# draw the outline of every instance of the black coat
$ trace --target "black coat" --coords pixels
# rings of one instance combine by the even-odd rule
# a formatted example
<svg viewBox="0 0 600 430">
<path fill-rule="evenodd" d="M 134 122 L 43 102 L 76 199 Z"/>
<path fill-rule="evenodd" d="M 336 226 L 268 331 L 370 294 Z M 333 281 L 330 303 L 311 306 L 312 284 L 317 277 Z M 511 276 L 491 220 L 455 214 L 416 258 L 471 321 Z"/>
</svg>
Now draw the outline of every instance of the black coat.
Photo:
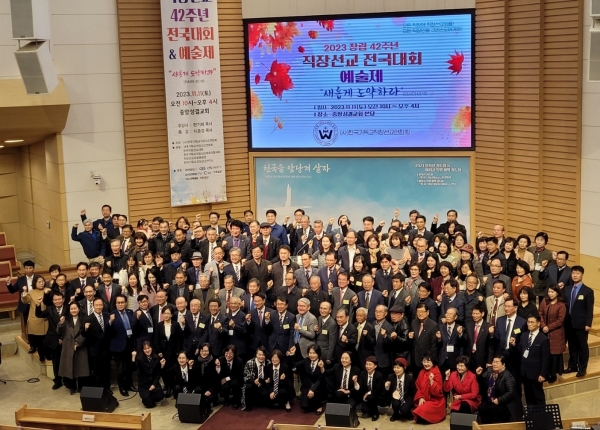
<svg viewBox="0 0 600 430">
<path fill-rule="evenodd" d="M 59 341 L 60 337 L 57 332 L 57 326 L 62 315 L 66 317 L 68 310 L 68 304 L 63 304 L 60 315 L 56 308 L 52 305 L 43 310 L 42 311 L 41 306 L 37 305 L 35 311 L 36 318 L 46 318 L 48 322 L 48 328 L 43 343 L 47 348 L 56 349 L 59 345 Z"/>
<path fill-rule="evenodd" d="M 462 339 L 463 337 L 465 354 L 470 357 L 471 365 L 471 369 L 475 370 L 479 367 L 486 368 L 487 364 L 491 364 L 494 354 L 494 344 L 493 337 L 494 335 L 489 333 L 489 329 L 492 325 L 485 320 L 482 321 L 480 331 L 477 338 L 475 352 L 473 352 L 475 325 L 473 321 L 467 323 L 463 332 Z"/>
<path fill-rule="evenodd" d="M 275 314 L 277 318 L 276 320 L 271 322 L 272 326 L 272 333 L 269 339 L 269 351 L 273 351 L 274 349 L 278 349 L 284 354 L 294 346 L 294 336 L 295 332 L 294 327 L 296 320 L 295 315 L 288 311 L 284 315 L 283 324 L 279 320 L 279 314 L 277 311 Z"/>
<path fill-rule="evenodd" d="M 495 396 L 498 400 L 498 404 L 505 404 L 509 411 L 511 419 L 510 421 L 519 421 L 523 418 L 519 416 L 520 403 L 521 399 L 516 398 L 517 393 L 515 380 L 512 374 L 507 370 L 505 370 L 499 374 L 495 384 Z M 492 373 L 492 369 L 488 368 L 480 377 L 482 380 L 480 386 L 484 386 L 487 387 L 488 381 Z M 487 401 L 487 395 L 483 394 L 483 401 Z"/>
<path fill-rule="evenodd" d="M 414 396 L 416 392 L 416 388 L 414 379 L 410 374 L 404 373 L 403 394 L 403 399 L 409 406 L 411 410 L 414 406 Z M 393 398 L 392 395 L 396 391 L 397 385 L 398 380 L 396 375 L 393 373 L 389 375 L 387 379 L 390 383 L 390 388 L 385 391 L 385 396 L 387 400 L 391 402 Z"/>
<path fill-rule="evenodd" d="M 90 326 L 82 332 L 82 336 L 86 338 L 86 345 L 88 349 L 88 352 L 91 357 L 103 357 L 109 355 L 110 337 L 108 332 L 109 324 L 109 318 L 108 313 L 103 313 L 102 315 L 104 323 L 104 330 L 102 330 L 95 313 L 94 313 L 86 317 L 85 323 L 90 323 Z"/>
<path fill-rule="evenodd" d="M 246 354 L 248 341 L 247 338 L 247 325 L 245 321 L 245 313 L 240 309 L 235 316 L 230 316 L 230 320 L 234 320 L 235 326 L 231 328 L 228 322 L 228 344 L 234 345 L 236 347 L 236 351 L 238 355 L 242 354 Z M 242 364 L 242 372 L 243 370 L 243 362 Z M 230 334 L 232 330 L 234 332 Z"/>
<path fill-rule="evenodd" d="M 424 355 L 428 354 L 434 357 L 437 351 L 437 342 L 436 333 L 438 330 L 438 326 L 431 318 L 427 318 L 424 323 L 424 329 L 419 337 L 420 323 L 419 319 L 413 319 L 411 326 L 411 330 L 414 334 L 413 339 L 413 345 L 414 349 L 413 358 L 413 364 L 419 368 L 422 368 L 422 360 Z"/>
<path fill-rule="evenodd" d="M 339 330 L 341 329 L 338 325 L 338 332 L 337 341 L 335 346 L 334 359 L 339 362 L 342 354 L 347 351 L 352 353 L 352 356 L 354 356 L 356 352 L 357 339 L 358 335 L 357 328 L 349 322 L 344 330 L 340 335 Z M 344 342 L 341 340 L 342 336 L 346 336 L 348 342 Z"/>
<path fill-rule="evenodd" d="M 368 385 L 368 374 L 366 371 L 362 371 L 358 379 L 359 388 L 358 392 L 361 399 L 368 391 L 378 399 L 376 403 L 381 404 L 385 397 L 385 381 L 382 375 L 379 371 L 375 370 L 373 373 L 372 382 L 372 388 L 373 389 L 369 390 Z"/>
</svg>

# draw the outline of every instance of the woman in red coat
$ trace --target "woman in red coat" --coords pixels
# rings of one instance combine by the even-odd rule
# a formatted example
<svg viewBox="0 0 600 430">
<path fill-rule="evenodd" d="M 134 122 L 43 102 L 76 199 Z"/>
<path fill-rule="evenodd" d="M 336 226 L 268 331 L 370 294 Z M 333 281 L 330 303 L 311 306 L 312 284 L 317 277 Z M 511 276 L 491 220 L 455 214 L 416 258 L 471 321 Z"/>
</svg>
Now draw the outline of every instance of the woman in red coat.
<svg viewBox="0 0 600 430">
<path fill-rule="evenodd" d="M 444 392 L 453 392 L 453 401 L 451 405 L 451 410 L 461 413 L 466 413 L 470 414 L 475 412 L 479 407 L 481 403 L 481 396 L 479 392 L 479 386 L 475 374 L 468 370 L 470 359 L 465 356 L 461 356 L 456 359 L 456 371 L 450 373 L 450 369 L 446 371 L 446 377 L 444 383 Z"/>
<path fill-rule="evenodd" d="M 562 376 L 563 368 L 563 353 L 566 345 L 565 340 L 564 323 L 567 312 L 565 302 L 561 288 L 556 285 L 550 285 L 547 289 L 545 299 L 540 302 L 539 311 L 541 322 L 541 330 L 548 336 L 550 343 L 551 362 L 550 369 L 549 383 L 554 383 L 557 379 L 557 374 Z"/>
<path fill-rule="evenodd" d="M 422 360 L 423 368 L 420 372 L 416 381 L 416 392 L 414 398 L 416 408 L 412 411 L 416 423 L 437 423 L 443 421 L 446 416 L 446 406 L 442 377 L 439 368 L 434 364 L 432 356 L 425 354 Z"/>
</svg>

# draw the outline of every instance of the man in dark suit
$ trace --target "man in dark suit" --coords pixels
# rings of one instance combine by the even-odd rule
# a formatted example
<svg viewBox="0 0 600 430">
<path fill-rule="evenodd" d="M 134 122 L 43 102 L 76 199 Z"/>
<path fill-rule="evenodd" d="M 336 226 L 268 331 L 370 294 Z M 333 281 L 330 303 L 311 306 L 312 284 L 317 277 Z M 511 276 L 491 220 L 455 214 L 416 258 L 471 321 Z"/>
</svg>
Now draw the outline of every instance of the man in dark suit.
<svg viewBox="0 0 600 430">
<path fill-rule="evenodd" d="M 244 362 L 240 357 L 241 355 L 234 345 L 230 344 L 225 348 L 223 356 L 218 358 L 215 362 L 217 375 L 220 381 L 220 393 L 224 400 L 224 407 L 226 407 L 231 403 L 235 411 L 239 408 L 242 394 Z"/>
<path fill-rule="evenodd" d="M 279 289 L 285 285 L 285 276 L 289 271 L 295 272 L 299 268 L 298 264 L 294 261 L 290 261 L 290 249 L 288 245 L 282 245 L 279 249 L 279 261 L 272 264 L 272 269 L 274 285 L 274 289 Z"/>
<path fill-rule="evenodd" d="M 93 302 L 96 297 L 96 291 L 92 285 L 88 285 L 83 289 L 84 298 L 78 302 L 80 307 L 81 312 L 86 316 L 91 315 L 94 311 Z"/>
<path fill-rule="evenodd" d="M 225 344 L 228 339 L 228 317 L 221 313 L 220 302 L 218 299 L 214 298 L 209 301 L 209 314 L 201 316 L 198 326 L 199 345 L 208 342 L 211 346 L 212 353 L 216 356 L 220 356 L 226 344 Z"/>
<path fill-rule="evenodd" d="M 417 215 L 415 222 L 416 228 L 411 230 L 410 229 L 408 243 L 412 243 L 414 239 L 417 235 L 421 235 L 428 243 L 432 238 L 434 234 L 426 229 L 426 217 L 423 215 Z"/>
<path fill-rule="evenodd" d="M 457 323 L 457 310 L 451 307 L 446 310 L 445 319 L 445 323 L 440 323 L 438 332 L 436 334 L 437 341 L 439 346 L 438 365 L 443 374 L 447 369 L 452 371 L 456 370 L 456 360 L 463 352 L 461 335 L 463 332 L 463 328 Z"/>
<path fill-rule="evenodd" d="M 336 259 L 335 252 L 331 251 L 326 253 L 325 258 L 325 266 L 318 271 L 318 275 L 321 281 L 321 285 L 324 291 L 329 291 L 330 287 L 334 288 L 338 287 L 337 275 L 346 271 L 343 268 L 336 264 Z"/>
<path fill-rule="evenodd" d="M 153 320 L 155 326 L 157 326 L 159 322 L 163 321 L 162 310 L 164 307 L 168 305 L 167 300 L 167 292 L 163 290 L 159 290 L 156 294 L 156 304 L 150 308 L 150 313 Z"/>
<path fill-rule="evenodd" d="M 391 336 L 393 332 L 393 326 L 386 320 L 387 314 L 387 308 L 383 305 L 378 305 L 375 310 L 375 320 L 372 324 L 374 329 L 373 331 L 374 337 L 369 340 L 373 346 L 374 354 L 378 361 L 378 369 L 385 378 L 390 373 L 392 365 L 392 340 Z"/>
<path fill-rule="evenodd" d="M 24 275 L 17 278 L 16 284 L 11 284 L 11 278 L 10 276 L 6 278 L 7 289 L 11 294 L 18 293 L 19 295 L 17 309 L 21 315 L 21 330 L 23 334 L 22 337 L 26 340 L 26 328 L 29 311 L 29 304 L 22 303 L 21 294 L 25 291 L 30 291 L 33 287 L 32 282 L 33 282 L 35 263 L 30 260 L 26 260 L 23 264 Z"/>
<path fill-rule="evenodd" d="M 272 351 L 276 349 L 280 350 L 285 356 L 290 356 L 285 353 L 289 352 L 294 345 L 294 327 L 296 320 L 295 315 L 288 310 L 287 298 L 283 297 L 278 297 L 275 304 L 277 312 L 276 316 L 276 320 L 272 321 L 273 326 L 273 330 L 269 340 L 269 350 Z"/>
<path fill-rule="evenodd" d="M 453 277 L 444 282 L 443 289 L 442 300 L 440 306 L 440 322 L 445 324 L 444 317 L 449 308 L 453 308 L 457 310 L 457 319 L 456 321 L 459 325 L 464 326 L 465 320 L 465 303 L 461 299 L 457 297 L 458 283 Z"/>
<path fill-rule="evenodd" d="M 530 315 L 527 319 L 528 334 L 521 337 L 519 346 L 511 340 L 511 345 L 517 348 L 522 357 L 521 368 L 521 372 L 526 401 L 526 405 L 545 405 L 545 395 L 543 389 L 543 382 L 548 378 L 550 362 L 550 347 L 548 338 L 540 329 L 540 319 L 539 315 Z"/>
<path fill-rule="evenodd" d="M 100 298 L 96 298 L 93 303 L 94 307 L 94 313 L 85 319 L 84 330 L 82 334 L 86 339 L 86 344 L 88 351 L 88 355 L 90 371 L 90 382 L 92 386 L 99 387 L 110 388 L 110 353 L 109 349 L 110 343 L 110 334 L 107 333 L 109 329 L 109 318 L 108 313 L 104 312 L 104 301 Z"/>
<path fill-rule="evenodd" d="M 134 331 L 135 335 L 135 351 L 142 351 L 142 346 L 144 341 L 148 341 L 153 342 L 155 336 L 154 332 L 155 324 L 149 310 L 149 297 L 141 293 L 137 298 L 139 307 L 135 314 L 135 318 L 138 320 Z"/>
<path fill-rule="evenodd" d="M 169 299 L 169 303 L 175 304 L 177 298 L 182 297 L 189 303 L 193 294 L 194 290 L 194 286 L 186 284 L 186 277 L 183 271 L 178 271 L 175 276 L 175 283 L 169 286 L 167 290 Z"/>
<path fill-rule="evenodd" d="M 383 253 L 379 259 L 381 268 L 376 271 L 374 279 L 376 289 L 382 292 L 389 292 L 392 288 L 392 274 L 391 261 L 392 259 L 390 255 Z"/>
<path fill-rule="evenodd" d="M 267 291 L 269 281 L 272 282 L 272 264 L 267 260 L 263 259 L 263 250 L 261 245 L 255 245 L 251 250 L 252 259 L 245 262 L 245 268 L 247 269 L 248 279 L 252 280 L 253 279 L 258 280 L 259 283 L 260 291 L 265 292 Z"/>
<path fill-rule="evenodd" d="M 456 296 L 465 303 L 465 325 L 468 323 L 473 321 L 472 316 L 472 310 L 480 303 L 485 301 L 485 297 L 477 289 L 479 282 L 477 275 L 473 274 L 466 277 L 466 290 L 460 291 Z"/>
<path fill-rule="evenodd" d="M 312 251 L 311 247 L 312 243 L 310 243 L 313 239 L 315 235 L 314 229 L 310 225 L 310 218 L 306 215 L 302 215 L 299 224 L 296 229 L 292 232 L 290 232 L 290 244 L 293 251 L 293 255 L 298 255 L 304 251 Z"/>
<path fill-rule="evenodd" d="M 301 257 L 302 266 L 295 270 L 294 274 L 297 282 L 298 287 L 302 289 L 310 289 L 310 276 L 317 275 L 318 271 L 316 268 L 312 268 L 312 256 L 308 253 L 304 253 Z"/>
<path fill-rule="evenodd" d="M 406 299 L 410 294 L 409 290 L 404 287 L 405 276 L 400 272 L 392 275 L 392 289 L 387 293 L 387 297 L 385 298 L 386 306 L 390 309 L 396 305 L 404 307 L 406 303 Z"/>
<path fill-rule="evenodd" d="M 254 295 L 254 310 L 250 311 L 246 316 L 247 330 L 251 339 L 249 346 L 250 350 L 256 350 L 257 347 L 262 346 L 266 349 L 269 347 L 269 338 L 273 331 L 273 324 L 278 323 L 277 312 L 265 306 L 266 298 L 265 294 L 261 292 Z"/>
<path fill-rule="evenodd" d="M 259 282 L 255 279 L 251 279 L 248 284 L 247 291 L 249 292 L 242 297 L 242 310 L 247 314 L 251 312 L 255 308 L 254 299 L 255 295 L 260 292 Z"/>
<path fill-rule="evenodd" d="M 285 297 L 287 301 L 288 305 L 287 307 L 290 312 L 295 315 L 297 312 L 297 306 L 299 299 L 303 297 L 304 291 L 296 285 L 296 279 L 293 272 L 289 271 L 285 276 L 285 286 L 273 289 L 276 297 Z"/>
<path fill-rule="evenodd" d="M 582 377 L 586 375 L 589 356 L 588 335 L 592 325 L 594 309 L 594 293 L 592 289 L 583 284 L 584 267 L 580 266 L 573 266 L 571 270 L 571 274 L 573 286 L 563 288 L 567 311 L 567 316 L 565 322 L 565 332 L 568 344 L 569 352 L 569 359 L 568 366 L 564 373 L 568 373 L 577 372 L 577 377 Z"/>
<path fill-rule="evenodd" d="M 133 332 L 137 324 L 137 319 L 134 315 L 132 310 L 126 309 L 127 303 L 127 297 L 119 293 L 116 298 L 116 309 L 110 313 L 109 320 L 109 324 L 107 328 L 110 338 L 110 351 L 113 355 L 116 366 L 118 387 L 121 395 L 125 397 L 129 396 L 128 390 L 133 390 L 131 364 L 131 353 L 134 349 L 134 339 Z"/>
<path fill-rule="evenodd" d="M 203 258 L 200 252 L 197 251 L 192 254 L 191 259 L 192 266 L 187 268 L 186 272 L 187 284 L 195 286 L 193 287 L 198 288 L 200 281 L 200 277 L 203 271 L 202 268 Z"/>
<path fill-rule="evenodd" d="M 206 264 L 214 260 L 214 249 L 219 246 L 219 237 L 215 229 L 209 228 L 206 231 L 206 240 L 200 242 L 198 249 L 202 255 L 204 264 Z"/>
<path fill-rule="evenodd" d="M 98 297 L 102 299 L 105 305 L 105 309 L 109 312 L 115 311 L 116 307 L 116 296 L 121 293 L 121 286 L 113 282 L 113 278 L 111 272 L 104 272 L 102 275 L 102 283 L 99 287 L 97 293 Z"/>
<path fill-rule="evenodd" d="M 190 357 L 196 352 L 193 348 L 195 332 L 191 329 L 195 325 L 192 313 L 188 310 L 188 302 L 185 297 L 178 297 L 175 302 L 175 306 L 176 310 L 173 315 L 173 324 L 178 323 L 183 333 L 183 349 Z"/>
<path fill-rule="evenodd" d="M 336 315 L 337 331 L 337 341 L 335 345 L 334 359 L 339 364 L 341 356 L 344 352 L 350 352 L 352 357 L 356 352 L 358 335 L 357 328 L 349 322 L 349 315 L 347 309 L 339 309 Z"/>
<path fill-rule="evenodd" d="M 304 297 L 310 301 L 310 313 L 317 316 L 320 305 L 323 301 L 329 301 L 329 296 L 326 292 L 322 290 L 319 276 L 314 275 L 310 277 L 309 286 L 309 290 L 303 290 Z"/>
<path fill-rule="evenodd" d="M 262 245 L 263 257 L 264 259 L 269 261 L 272 263 L 277 262 L 279 258 L 278 254 L 279 248 L 282 244 L 280 240 L 272 235 L 271 234 L 271 226 L 268 222 L 264 222 L 260 224 L 260 235 L 257 239 L 257 245 Z"/>
<path fill-rule="evenodd" d="M 229 254 L 229 258 L 230 264 L 225 266 L 223 270 L 223 279 L 228 275 L 232 275 L 233 277 L 235 286 L 244 290 L 246 290 L 247 283 L 248 279 L 248 270 L 242 262 L 242 260 L 240 248 L 234 248 L 236 247 L 230 249 Z"/>
<path fill-rule="evenodd" d="M 341 267 L 346 271 L 349 272 L 353 269 L 353 260 L 356 255 L 362 254 L 366 259 L 367 255 L 367 251 L 363 247 L 356 244 L 357 238 L 355 230 L 349 230 L 345 237 L 346 244 L 342 246 L 338 249 L 338 253 Z"/>
<path fill-rule="evenodd" d="M 357 382 L 359 386 L 360 399 L 362 400 L 361 409 L 363 413 L 362 418 L 371 417 L 372 421 L 377 421 L 379 418 L 378 406 L 382 404 L 386 375 L 384 376 L 378 364 L 378 358 L 372 356 L 366 359 L 365 370 L 361 372 Z"/>
<path fill-rule="evenodd" d="M 338 327 L 336 321 L 331 316 L 331 304 L 328 302 L 323 302 L 320 306 L 320 315 L 317 319 L 317 324 L 312 328 L 315 332 L 316 336 L 316 343 L 321 349 L 321 358 L 328 365 L 332 363 L 334 359 L 335 349 L 338 337 Z"/>
<path fill-rule="evenodd" d="M 347 309 L 351 319 L 353 318 L 354 309 L 358 303 L 358 298 L 354 292 L 349 287 L 349 276 L 347 272 L 342 272 L 337 275 L 338 287 L 327 288 L 329 302 L 332 303 L 332 313 L 336 314 L 339 309 L 343 308 Z"/>
<path fill-rule="evenodd" d="M 239 357 L 245 360 L 247 358 L 247 325 L 245 319 L 246 314 L 241 308 L 241 300 L 237 297 L 233 297 L 230 301 L 230 311 L 228 315 L 228 320 L 227 329 L 229 338 L 227 344 L 230 345 L 234 345 L 237 351 Z M 225 347 L 225 352 L 228 350 Z"/>
<path fill-rule="evenodd" d="M 236 248 L 239 250 L 241 259 L 245 259 L 249 258 L 250 239 L 242 234 L 243 225 L 241 221 L 235 219 L 231 221 L 229 226 L 230 234 L 223 237 L 222 246 L 226 255 L 226 260 L 231 262 L 230 257 L 230 253 L 232 249 Z"/>
<path fill-rule="evenodd" d="M 418 370 L 423 368 L 422 362 L 423 356 L 427 354 L 434 357 L 436 353 L 437 341 L 436 334 L 438 330 L 438 326 L 433 320 L 429 318 L 429 310 L 426 304 L 420 302 L 416 307 L 416 317 L 411 324 L 411 332 L 409 332 L 409 339 L 413 339 L 413 346 L 414 350 L 413 357 L 413 366 Z"/>
<path fill-rule="evenodd" d="M 565 287 L 571 287 L 573 284 L 571 273 L 571 268 L 567 266 L 569 255 L 566 251 L 558 251 L 556 258 L 556 264 L 549 265 L 547 260 L 542 261 L 541 266 L 542 266 L 538 276 L 540 281 L 546 281 L 546 284 L 551 285 L 558 285 L 562 290 Z"/>
<path fill-rule="evenodd" d="M 52 361 L 54 376 L 54 381 L 53 390 L 59 389 L 62 385 L 62 378 L 58 374 L 60 365 L 60 361 L 62 349 L 60 338 L 57 332 L 57 327 L 62 318 L 63 323 L 69 306 L 64 306 L 64 297 L 60 292 L 55 291 L 52 296 L 52 300 L 53 306 L 49 306 L 44 310 L 41 309 L 42 299 L 41 297 L 36 304 L 35 313 L 36 317 L 41 318 L 46 318 L 48 322 L 48 328 L 44 339 L 43 344 L 47 351 L 51 351 L 50 356 Z"/>
<path fill-rule="evenodd" d="M 375 310 L 378 305 L 385 305 L 385 300 L 382 294 L 379 290 L 374 289 L 374 280 L 372 276 L 366 273 L 363 277 L 363 290 L 358 293 L 358 306 L 366 308 L 368 311 L 367 321 L 371 323 L 375 322 Z"/>
<path fill-rule="evenodd" d="M 368 311 L 364 308 L 358 308 L 356 311 L 356 321 L 355 325 L 357 332 L 357 337 L 356 352 L 358 357 L 358 361 L 357 365 L 363 369 L 364 369 L 364 363 L 367 357 L 374 354 L 374 345 L 372 341 L 375 337 L 373 325 L 367 321 L 367 317 Z"/>
<path fill-rule="evenodd" d="M 466 355 L 470 357 L 471 370 L 475 371 L 481 368 L 482 371 L 491 366 L 492 361 L 494 354 L 493 340 L 494 330 L 490 324 L 484 320 L 485 306 L 481 304 L 473 308 L 472 313 L 471 321 L 467 322 L 462 334 L 462 338 L 464 342 L 465 350 Z"/>
</svg>

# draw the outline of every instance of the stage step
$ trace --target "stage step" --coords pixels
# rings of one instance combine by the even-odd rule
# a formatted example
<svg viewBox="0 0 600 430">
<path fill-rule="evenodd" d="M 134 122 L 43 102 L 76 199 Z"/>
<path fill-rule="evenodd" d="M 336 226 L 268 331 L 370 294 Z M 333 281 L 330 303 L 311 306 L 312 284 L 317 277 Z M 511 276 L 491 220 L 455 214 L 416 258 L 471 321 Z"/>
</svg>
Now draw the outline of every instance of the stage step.
<svg viewBox="0 0 600 430">
<path fill-rule="evenodd" d="M 30 354 L 28 352 L 30 348 L 27 342 L 22 339 L 20 335 L 16 335 L 14 338 L 18 349 L 18 353 L 20 358 L 25 362 L 33 369 L 35 373 L 40 375 L 49 377 L 50 379 L 54 378 L 53 372 L 53 368 L 51 360 L 46 360 L 44 364 L 40 362 L 38 353 Z"/>
</svg>

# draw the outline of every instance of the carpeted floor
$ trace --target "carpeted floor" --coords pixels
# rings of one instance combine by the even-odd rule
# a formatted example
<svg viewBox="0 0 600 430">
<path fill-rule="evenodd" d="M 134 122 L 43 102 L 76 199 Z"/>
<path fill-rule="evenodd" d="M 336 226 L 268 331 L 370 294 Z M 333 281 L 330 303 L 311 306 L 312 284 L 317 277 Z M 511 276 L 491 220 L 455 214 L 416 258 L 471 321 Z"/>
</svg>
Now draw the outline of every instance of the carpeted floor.
<svg viewBox="0 0 600 430">
<path fill-rule="evenodd" d="M 288 413 L 284 410 L 272 410 L 265 408 L 258 408 L 254 409 L 250 412 L 244 412 L 239 409 L 234 411 L 231 406 L 227 407 L 222 407 L 200 426 L 198 430 L 221 430 L 225 429 L 246 430 L 261 430 L 266 428 L 270 420 L 288 424 L 314 425 L 320 417 L 313 413 L 302 413 L 300 409 L 297 405 L 292 405 L 292 412 Z"/>
</svg>

